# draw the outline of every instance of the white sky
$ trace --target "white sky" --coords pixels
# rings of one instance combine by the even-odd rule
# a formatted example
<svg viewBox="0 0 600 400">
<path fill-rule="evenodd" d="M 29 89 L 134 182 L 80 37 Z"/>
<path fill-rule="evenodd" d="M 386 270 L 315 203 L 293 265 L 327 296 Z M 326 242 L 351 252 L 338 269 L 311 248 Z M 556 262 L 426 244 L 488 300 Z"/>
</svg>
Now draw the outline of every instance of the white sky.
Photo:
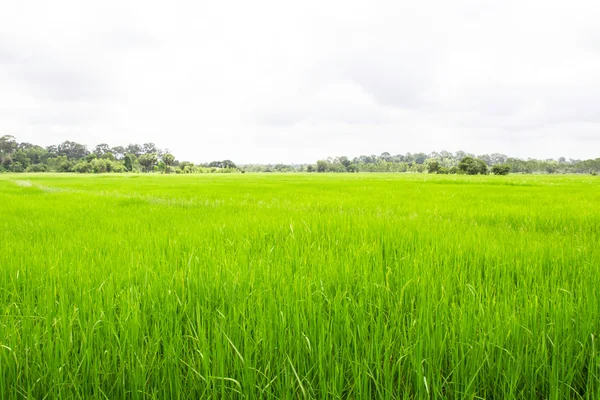
<svg viewBox="0 0 600 400">
<path fill-rule="evenodd" d="M 499 152 L 518 157 L 558 158 L 600 158 L 600 2 L 591 0 L 533 0 L 293 1 L 163 1 L 0 0 L 0 135 L 11 134 L 19 140 L 49 146 L 69 139 L 92 146 L 104 142 L 112 146 L 148 142 L 170 149 L 178 159 L 198 162 L 229 158 L 237 162 L 311 162 L 327 156 L 463 150 L 477 154 Z"/>
</svg>

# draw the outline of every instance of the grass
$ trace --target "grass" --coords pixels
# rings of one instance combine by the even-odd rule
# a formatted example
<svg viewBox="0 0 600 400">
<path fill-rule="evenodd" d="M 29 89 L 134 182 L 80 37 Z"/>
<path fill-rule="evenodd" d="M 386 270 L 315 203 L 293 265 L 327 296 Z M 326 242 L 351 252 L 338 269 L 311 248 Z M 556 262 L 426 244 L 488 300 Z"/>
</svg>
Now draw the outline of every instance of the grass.
<svg viewBox="0 0 600 400">
<path fill-rule="evenodd" d="M 0 398 L 186 398 L 359 399 L 370 398 L 527 399 L 600 398 L 600 206 L 600 179 L 589 176 L 532 176 L 486 177 L 373 174 L 315 175 L 197 175 L 191 176 L 121 175 L 92 176 L 0 174 Z"/>
</svg>

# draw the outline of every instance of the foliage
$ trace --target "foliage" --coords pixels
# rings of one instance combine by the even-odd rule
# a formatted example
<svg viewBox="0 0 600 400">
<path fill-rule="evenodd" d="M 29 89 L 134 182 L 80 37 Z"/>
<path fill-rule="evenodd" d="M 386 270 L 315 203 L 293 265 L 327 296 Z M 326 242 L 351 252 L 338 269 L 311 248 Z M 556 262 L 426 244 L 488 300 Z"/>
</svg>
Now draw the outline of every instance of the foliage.
<svg viewBox="0 0 600 400">
<path fill-rule="evenodd" d="M 25 166 L 23 166 L 21 162 L 17 161 L 11 164 L 11 171 L 13 172 L 20 173 L 25 171 Z"/>
<path fill-rule="evenodd" d="M 479 175 L 477 174 L 486 175 L 488 172 L 487 164 L 484 161 L 477 158 L 473 158 L 468 156 L 462 159 L 459 164 L 458 167 L 459 170 L 468 175 Z"/>
<path fill-rule="evenodd" d="M 43 147 L 25 142 L 19 143 L 13 136 L 5 135 L 0 138 L 0 165 L 4 171 L 11 171 L 13 162 L 20 162 L 15 169 L 56 172 L 75 172 L 75 167 L 82 160 L 90 164 L 97 159 L 111 160 L 111 165 L 96 163 L 93 169 L 98 171 L 151 172 L 158 171 L 182 173 L 201 173 L 212 172 L 229 173 L 243 170 L 247 172 L 374 172 L 447 173 L 452 174 L 487 173 L 488 167 L 492 168 L 497 164 L 509 166 L 511 173 L 545 174 L 564 173 L 590 174 L 600 172 L 600 158 L 585 160 L 568 159 L 561 157 L 556 160 L 549 159 L 545 160 L 512 158 L 500 153 L 482 154 L 478 156 L 462 151 L 453 153 L 443 150 L 439 152 L 394 154 L 387 152 L 376 155 L 362 155 L 355 157 L 342 156 L 320 160 L 313 164 L 247 164 L 238 166 L 231 160 L 215 161 L 203 164 L 186 164 L 179 166 L 179 161 L 168 151 L 158 148 L 154 143 L 132 144 L 112 147 L 106 143 L 97 144 L 90 153 L 85 145 L 76 142 L 66 141 L 58 145 Z M 467 157 L 476 161 L 468 167 L 464 164 L 462 170 L 457 168 L 461 161 Z M 87 171 L 83 164 L 77 167 L 77 171 Z"/>
<path fill-rule="evenodd" d="M 510 166 L 506 164 L 496 164 L 492 166 L 491 170 L 492 174 L 497 175 L 508 175 L 510 171 Z"/>
<path fill-rule="evenodd" d="M 140 156 L 138 160 L 139 164 L 143 167 L 144 172 L 148 172 L 152 171 L 158 160 L 157 154 L 153 153 L 145 153 Z"/>
<path fill-rule="evenodd" d="M 225 168 L 236 169 L 237 167 L 235 163 L 234 163 L 230 160 L 224 160 L 222 161 L 216 161 L 210 162 L 207 166 L 211 168 Z"/>
<path fill-rule="evenodd" d="M 44 164 L 32 164 L 27 167 L 26 172 L 31 172 L 36 173 L 43 172 L 47 172 L 47 166 Z"/>
<path fill-rule="evenodd" d="M 162 161 L 164 162 L 165 166 L 165 171 L 167 174 L 170 173 L 171 166 L 172 166 L 175 160 L 175 158 L 172 154 L 168 153 L 167 153 L 162 156 Z"/>
<path fill-rule="evenodd" d="M 428 162 L 427 167 L 428 173 L 439 173 L 439 171 L 441 167 L 439 161 L 435 160 L 432 160 Z"/>
</svg>

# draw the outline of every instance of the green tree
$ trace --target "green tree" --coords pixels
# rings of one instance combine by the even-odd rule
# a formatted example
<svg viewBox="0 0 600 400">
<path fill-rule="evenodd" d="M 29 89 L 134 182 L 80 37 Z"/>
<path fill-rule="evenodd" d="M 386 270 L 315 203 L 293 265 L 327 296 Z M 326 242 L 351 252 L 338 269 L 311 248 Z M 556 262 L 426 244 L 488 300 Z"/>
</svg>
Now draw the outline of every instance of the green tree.
<svg viewBox="0 0 600 400">
<path fill-rule="evenodd" d="M 66 156 L 70 160 L 79 160 L 86 157 L 89 153 L 86 146 L 78 143 L 69 141 L 66 141 L 58 145 L 57 149 L 58 155 L 62 156 Z"/>
<path fill-rule="evenodd" d="M 350 163 L 346 168 L 347 172 L 355 173 L 359 172 L 359 168 L 358 164 L 354 163 Z"/>
<path fill-rule="evenodd" d="M 17 143 L 14 137 L 10 135 L 5 135 L 0 138 L 0 164 L 5 164 L 5 162 L 17 148 Z"/>
<path fill-rule="evenodd" d="M 487 168 L 487 164 L 482 160 L 468 156 L 466 156 L 459 162 L 458 169 L 465 174 L 472 175 L 483 174 L 481 175 L 487 174 L 488 169 Z"/>
<path fill-rule="evenodd" d="M 430 160 L 428 163 L 428 168 L 427 166 L 428 173 L 432 174 L 433 173 L 438 173 L 441 167 L 439 161 L 435 160 Z"/>
<path fill-rule="evenodd" d="M 317 172 L 321 173 L 325 172 L 329 172 L 331 169 L 331 163 L 325 160 L 318 160 L 317 163 Z"/>
<path fill-rule="evenodd" d="M 154 167 L 156 164 L 158 160 L 157 155 L 153 153 L 147 153 L 149 154 L 144 154 L 140 156 L 138 160 L 139 164 L 143 167 L 144 171 L 145 172 L 149 172 L 153 171 Z"/>
<path fill-rule="evenodd" d="M 135 155 L 136 158 L 143 154 L 143 147 L 138 144 L 129 144 L 125 149 L 125 153 L 127 154 L 131 154 Z"/>
<path fill-rule="evenodd" d="M 427 155 L 424 153 L 417 153 L 413 155 L 414 159 L 414 162 L 418 164 L 424 164 L 427 158 Z"/>
<path fill-rule="evenodd" d="M 124 156 L 123 163 L 125 167 L 126 171 L 132 171 L 134 166 L 137 162 L 138 161 L 136 155 L 132 153 L 129 153 Z"/>
<path fill-rule="evenodd" d="M 496 164 L 492 166 L 491 170 L 492 174 L 497 175 L 508 175 L 511 169 L 509 165 L 503 164 Z"/>
<path fill-rule="evenodd" d="M 104 143 L 100 144 L 99 144 L 95 147 L 94 154 L 96 154 L 98 158 L 100 158 L 106 153 L 110 151 L 110 147 L 108 144 Z"/>
<path fill-rule="evenodd" d="M 170 169 L 173 164 L 175 160 L 175 158 L 171 153 L 167 153 L 163 155 L 162 160 L 164 162 L 165 166 L 165 173 L 170 173 Z"/>
<path fill-rule="evenodd" d="M 25 171 L 25 167 L 19 162 L 13 162 L 11 166 L 11 171 L 14 172 L 19 172 L 17 173 L 23 172 Z"/>
<path fill-rule="evenodd" d="M 89 173 L 92 169 L 92 167 L 90 163 L 86 161 L 82 160 L 75 164 L 72 168 L 73 172 L 82 173 Z"/>
<path fill-rule="evenodd" d="M 100 157 L 103 159 L 109 160 L 113 162 L 117 160 L 116 159 L 114 155 L 111 151 L 107 151 Z"/>
<path fill-rule="evenodd" d="M 31 161 L 26 152 L 22 150 L 16 150 L 12 155 L 12 159 L 14 163 L 20 163 L 23 168 L 27 168 L 31 163 Z"/>
<path fill-rule="evenodd" d="M 126 153 L 125 148 L 122 146 L 117 146 L 115 147 L 114 147 L 110 150 L 114 155 L 116 159 L 120 161 L 123 160 L 124 157 Z"/>
</svg>

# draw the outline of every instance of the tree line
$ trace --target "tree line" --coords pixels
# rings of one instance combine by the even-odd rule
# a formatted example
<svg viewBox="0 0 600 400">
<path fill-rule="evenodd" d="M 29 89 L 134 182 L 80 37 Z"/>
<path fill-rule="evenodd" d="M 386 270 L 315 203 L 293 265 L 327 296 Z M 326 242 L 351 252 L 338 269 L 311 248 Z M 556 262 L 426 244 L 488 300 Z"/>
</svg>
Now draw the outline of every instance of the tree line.
<svg viewBox="0 0 600 400">
<path fill-rule="evenodd" d="M 512 173 L 585 173 L 598 174 L 600 170 L 600 158 L 584 160 L 560 158 L 540 160 L 531 158 L 525 160 L 498 153 L 477 155 L 460 151 L 453 153 L 446 151 L 427 153 L 410 153 L 393 155 L 387 152 L 377 155 L 363 155 L 352 158 L 344 156 L 319 160 L 313 164 L 251 164 L 237 165 L 230 160 L 215 161 L 197 164 L 189 161 L 180 161 L 167 150 L 160 149 L 154 143 L 134 144 L 112 147 L 105 143 L 99 144 L 90 151 L 85 145 L 67 140 L 61 144 L 44 147 L 25 142 L 20 143 L 11 135 L 0 136 L 0 172 L 67 172 L 90 173 L 121 172 L 199 173 L 258 172 L 334 172 L 341 173 L 364 172 L 409 172 L 447 174 L 486 174 L 491 173 L 501 175 Z"/>
<path fill-rule="evenodd" d="M 74 172 L 81 173 L 132 172 L 192 173 L 219 172 L 231 172 L 238 171 L 237 166 L 231 160 L 215 161 L 203 164 L 195 164 L 189 161 L 179 161 L 167 150 L 160 149 L 154 143 L 134 144 L 112 147 L 105 143 L 99 144 L 91 151 L 84 145 L 76 142 L 66 141 L 60 144 L 44 147 L 25 142 L 17 142 L 13 136 L 5 135 L 0 138 L 0 172 Z"/>
<path fill-rule="evenodd" d="M 542 173 L 548 174 L 561 173 L 590 173 L 595 175 L 600 172 L 600 158 L 584 160 L 560 158 L 542 160 L 530 158 L 526 160 L 519 158 L 510 157 L 500 153 L 476 155 L 462 151 L 454 152 L 443 151 L 428 153 L 411 153 L 392 155 L 386 152 L 379 155 L 362 155 L 351 159 L 346 156 L 318 160 L 316 164 L 307 166 L 307 172 L 410 172 L 446 174 L 486 174 L 490 173 L 504 175 L 510 172 L 515 173 L 537 174 Z"/>
</svg>

